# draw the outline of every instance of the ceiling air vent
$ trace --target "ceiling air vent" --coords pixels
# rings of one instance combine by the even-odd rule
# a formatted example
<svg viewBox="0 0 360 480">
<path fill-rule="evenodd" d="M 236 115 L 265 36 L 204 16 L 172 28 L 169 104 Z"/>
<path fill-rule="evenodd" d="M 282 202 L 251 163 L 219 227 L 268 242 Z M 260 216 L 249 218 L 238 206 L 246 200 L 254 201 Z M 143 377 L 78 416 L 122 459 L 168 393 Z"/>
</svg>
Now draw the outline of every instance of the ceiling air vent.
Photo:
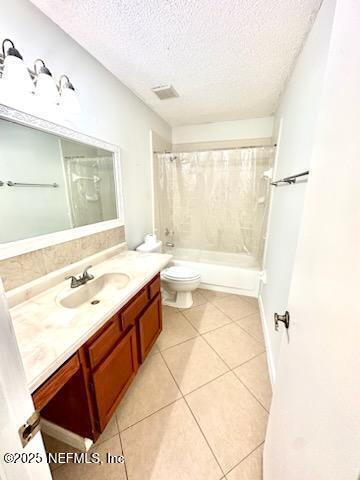
<svg viewBox="0 0 360 480">
<path fill-rule="evenodd" d="M 160 100 L 163 100 L 177 97 L 179 96 L 178 94 L 172 85 L 161 85 L 163 86 L 159 86 L 152 88 L 152 90 L 157 96 Z"/>
</svg>

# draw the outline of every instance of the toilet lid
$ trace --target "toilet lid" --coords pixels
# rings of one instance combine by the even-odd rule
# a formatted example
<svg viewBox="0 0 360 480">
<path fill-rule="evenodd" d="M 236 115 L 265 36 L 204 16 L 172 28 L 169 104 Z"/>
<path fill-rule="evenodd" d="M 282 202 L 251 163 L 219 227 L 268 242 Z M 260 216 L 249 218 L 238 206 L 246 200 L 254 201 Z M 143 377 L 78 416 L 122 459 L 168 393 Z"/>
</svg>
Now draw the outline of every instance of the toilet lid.
<svg viewBox="0 0 360 480">
<path fill-rule="evenodd" d="M 162 272 L 162 276 L 165 278 L 176 280 L 186 280 L 195 279 L 200 277 L 199 273 L 191 269 L 186 267 L 177 266 L 173 266 L 166 269 Z"/>
</svg>

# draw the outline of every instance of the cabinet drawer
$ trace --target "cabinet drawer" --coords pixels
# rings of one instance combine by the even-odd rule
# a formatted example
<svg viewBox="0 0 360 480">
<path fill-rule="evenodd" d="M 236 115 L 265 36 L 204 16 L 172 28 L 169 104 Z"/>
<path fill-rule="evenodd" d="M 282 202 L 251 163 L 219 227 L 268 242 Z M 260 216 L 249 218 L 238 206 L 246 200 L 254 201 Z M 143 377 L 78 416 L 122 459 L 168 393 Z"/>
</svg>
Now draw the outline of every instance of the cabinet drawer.
<svg viewBox="0 0 360 480">
<path fill-rule="evenodd" d="M 138 316 L 148 303 L 148 297 L 147 290 L 143 290 L 121 313 L 121 321 L 122 329 L 125 331 L 129 325 L 135 325 L 135 321 Z"/>
<path fill-rule="evenodd" d="M 64 364 L 42 385 L 34 392 L 32 396 L 35 407 L 39 411 L 43 409 L 55 396 L 74 375 L 79 371 L 80 367 L 79 359 L 76 353 L 73 357 L 72 357 Z"/>
<path fill-rule="evenodd" d="M 92 342 L 88 348 L 88 353 L 90 365 L 93 368 L 97 368 L 96 367 L 106 356 L 111 350 L 119 339 L 121 335 L 118 319 L 115 315 L 108 323 L 106 327 L 100 335 Z"/>
<path fill-rule="evenodd" d="M 159 292 L 160 294 L 160 277 L 159 275 L 150 283 L 149 288 L 149 295 L 150 299 L 153 299 Z"/>
<path fill-rule="evenodd" d="M 135 328 L 133 327 L 114 349 L 93 374 L 93 381 L 94 391 L 101 432 L 104 429 L 107 423 L 127 389 L 136 373 L 138 366 Z"/>
<path fill-rule="evenodd" d="M 161 296 L 158 294 L 149 306 L 139 318 L 138 320 L 139 342 L 139 355 L 141 363 L 145 360 L 145 358 L 161 332 L 162 328 L 162 317 Z"/>
</svg>

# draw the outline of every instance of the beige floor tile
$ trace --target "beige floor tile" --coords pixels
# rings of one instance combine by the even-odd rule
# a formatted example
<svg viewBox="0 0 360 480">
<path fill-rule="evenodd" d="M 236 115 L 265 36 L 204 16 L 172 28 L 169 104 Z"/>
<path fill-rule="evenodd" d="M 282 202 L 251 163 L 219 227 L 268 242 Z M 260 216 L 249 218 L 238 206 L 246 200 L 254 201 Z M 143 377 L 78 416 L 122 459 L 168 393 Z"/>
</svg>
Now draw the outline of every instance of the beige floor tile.
<svg viewBox="0 0 360 480">
<path fill-rule="evenodd" d="M 215 350 L 230 368 L 234 368 L 249 360 L 264 351 L 264 346 L 254 338 L 248 334 L 237 325 L 234 323 L 230 324 L 207 333 L 203 335 L 206 340 Z"/>
<path fill-rule="evenodd" d="M 217 299 L 215 299 L 211 302 L 216 306 L 233 320 L 238 320 L 243 317 L 257 312 L 259 308 L 255 305 L 245 300 L 240 296 L 236 295 L 232 295 Z"/>
<path fill-rule="evenodd" d="M 149 353 L 148 354 L 149 357 L 160 352 L 159 348 L 156 343 L 152 346 L 152 347 Z"/>
<path fill-rule="evenodd" d="M 239 381 L 233 373 L 229 372 L 186 396 L 187 401 L 213 451 L 224 471 L 228 471 L 235 466 L 254 449 L 264 441 L 267 419 L 267 412 Z"/>
<path fill-rule="evenodd" d="M 122 453 L 119 434 L 95 447 L 91 452 L 98 452 L 103 463 L 104 464 L 95 464 L 85 463 L 79 464 L 69 463 L 58 468 L 53 473 L 53 480 L 101 480 L 126 480 L 126 474 L 124 464 L 116 463 L 106 463 L 106 454 L 107 452 L 115 456 L 120 456 Z"/>
<path fill-rule="evenodd" d="M 119 433 L 117 423 L 116 415 L 115 412 L 104 430 L 96 442 L 96 446 L 107 440 L 111 438 L 115 435 Z"/>
<path fill-rule="evenodd" d="M 176 308 L 164 305 L 162 305 L 162 312 L 164 317 L 170 317 L 175 314 L 179 313 L 179 310 Z"/>
<path fill-rule="evenodd" d="M 256 306 L 257 308 L 259 304 L 258 303 L 258 299 L 257 297 L 253 297 L 242 295 L 241 298 L 250 303 Z"/>
<path fill-rule="evenodd" d="M 183 394 L 188 393 L 224 373 L 229 369 L 209 345 L 200 337 L 198 337 L 164 351 L 162 354 L 174 377 Z"/>
<path fill-rule="evenodd" d="M 170 315 L 164 315 L 163 320 L 163 330 L 160 335 L 156 343 L 157 347 L 161 350 L 176 345 L 193 337 L 198 336 L 198 333 L 184 316 L 181 312 L 177 312 Z"/>
<path fill-rule="evenodd" d="M 220 298 L 231 295 L 227 293 L 213 290 L 199 289 L 197 290 L 209 301 L 211 301 L 216 298 Z"/>
<path fill-rule="evenodd" d="M 207 302 L 207 300 L 202 294 L 199 290 L 196 290 L 192 292 L 193 304 L 191 308 L 194 307 L 201 305 Z M 181 311 L 185 311 L 187 309 L 181 309 Z"/>
<path fill-rule="evenodd" d="M 71 446 L 60 441 L 44 433 L 42 433 L 42 435 L 45 447 L 46 452 L 51 453 L 58 453 L 62 452 L 66 453 L 73 452 L 79 452 L 78 450 Z M 61 464 L 57 464 L 52 462 L 50 462 L 50 470 L 54 470 L 62 466 Z"/>
<path fill-rule="evenodd" d="M 128 391 L 116 411 L 119 429 L 122 430 L 126 428 L 174 401 L 182 396 L 174 381 L 163 359 L 159 353 L 148 358 L 140 368 Z"/>
<path fill-rule="evenodd" d="M 245 330 L 250 334 L 263 343 L 264 343 L 263 329 L 262 328 L 261 319 L 259 313 L 255 313 L 241 318 L 241 319 L 237 321 L 238 325 Z"/>
<path fill-rule="evenodd" d="M 263 478 L 262 460 L 263 452 L 263 445 L 258 448 L 247 457 L 237 466 L 230 472 L 226 476 L 227 480 L 262 480 Z"/>
<path fill-rule="evenodd" d="M 238 377 L 249 389 L 269 412 L 272 396 L 272 391 L 269 378 L 266 354 L 264 353 L 247 362 L 234 370 L 234 372 Z"/>
<path fill-rule="evenodd" d="M 202 305 L 185 310 L 183 313 L 185 316 L 197 330 L 201 333 L 205 333 L 209 331 L 224 325 L 232 322 L 232 320 L 216 307 L 209 302 Z"/>
<path fill-rule="evenodd" d="M 128 475 L 128 480 L 219 480 L 223 476 L 209 448 L 184 400 L 180 400 L 138 423 L 121 434 Z"/>
</svg>

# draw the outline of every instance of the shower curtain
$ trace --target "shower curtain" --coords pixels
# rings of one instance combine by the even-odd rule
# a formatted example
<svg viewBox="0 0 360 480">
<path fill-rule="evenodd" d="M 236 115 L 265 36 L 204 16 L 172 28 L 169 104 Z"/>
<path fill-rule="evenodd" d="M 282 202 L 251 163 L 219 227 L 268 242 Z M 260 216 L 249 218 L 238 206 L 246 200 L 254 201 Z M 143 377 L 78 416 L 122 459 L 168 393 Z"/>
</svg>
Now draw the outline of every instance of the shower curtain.
<svg viewBox="0 0 360 480">
<path fill-rule="evenodd" d="M 155 184 L 156 218 L 158 234 L 163 242 L 170 241 L 180 248 L 205 250 L 252 255 L 260 261 L 263 253 L 269 191 L 269 180 L 264 177 L 264 172 L 273 166 L 274 147 L 257 147 L 184 153 L 155 154 Z"/>
</svg>

